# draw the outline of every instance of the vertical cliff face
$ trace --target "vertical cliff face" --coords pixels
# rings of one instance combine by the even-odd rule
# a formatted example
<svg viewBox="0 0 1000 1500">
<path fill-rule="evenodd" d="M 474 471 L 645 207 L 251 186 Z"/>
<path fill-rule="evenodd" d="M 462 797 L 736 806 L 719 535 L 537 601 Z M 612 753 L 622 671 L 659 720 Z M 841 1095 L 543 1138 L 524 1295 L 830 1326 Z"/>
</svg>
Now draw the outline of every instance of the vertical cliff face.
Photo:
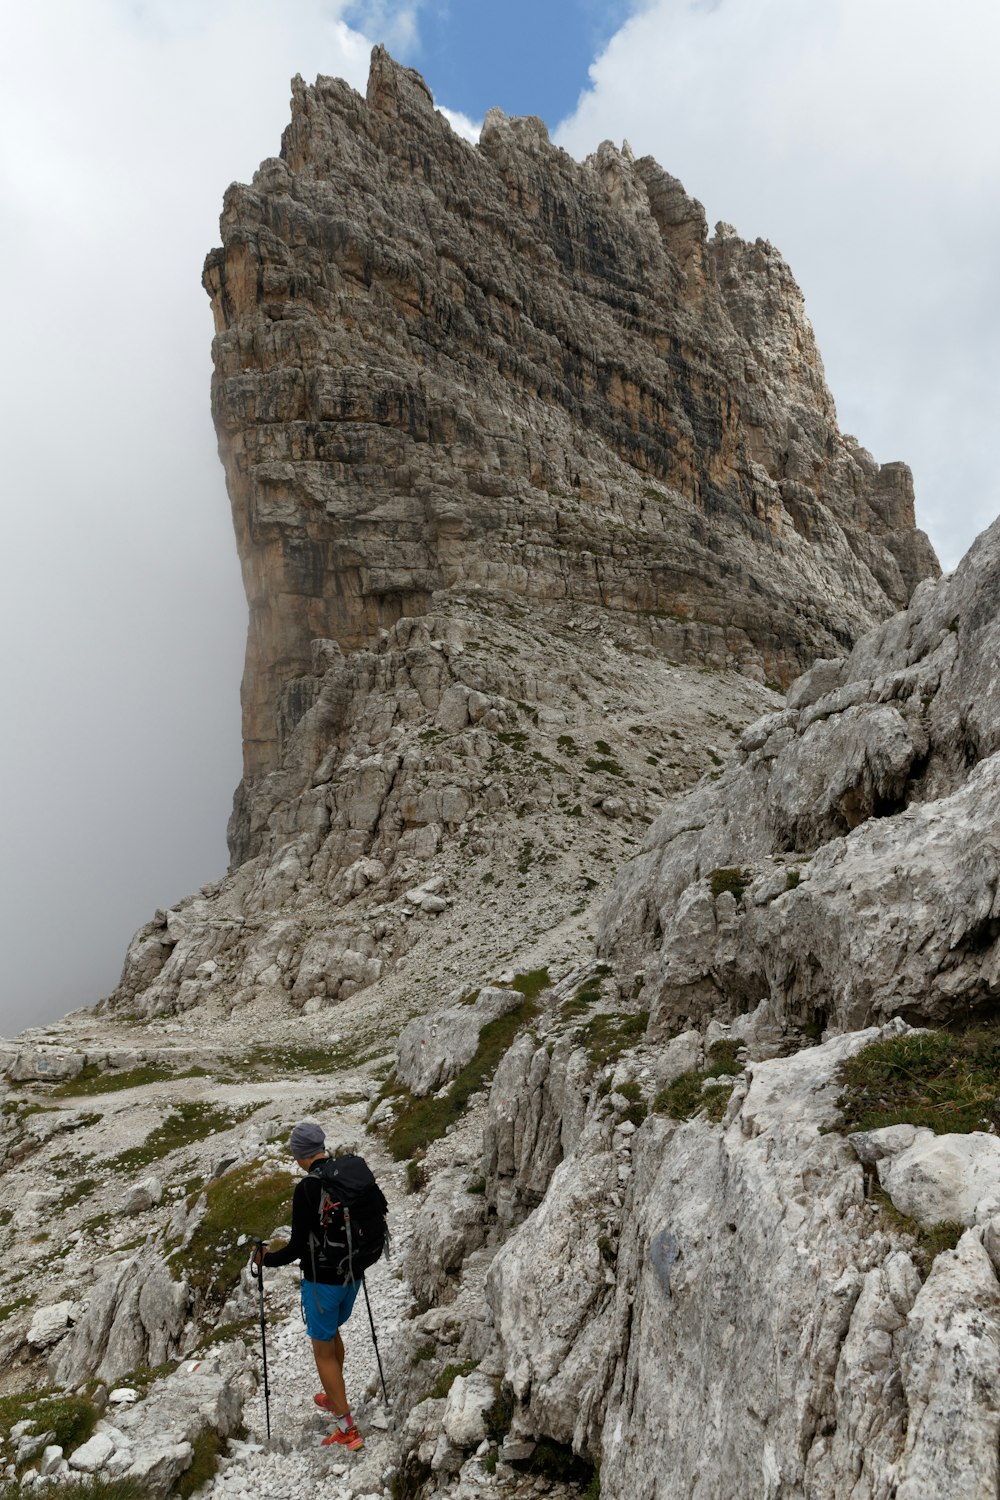
<svg viewBox="0 0 1000 1500">
<path fill-rule="evenodd" d="M 787 680 L 818 654 L 844 650 L 862 630 L 904 604 L 917 581 L 937 570 L 931 547 L 914 525 L 910 472 L 901 464 L 881 466 L 840 431 L 800 294 L 784 262 L 768 243 L 745 244 L 724 224 L 709 239 L 701 206 L 654 162 L 605 144 L 582 165 L 551 145 L 541 122 L 489 113 L 477 148 L 453 134 L 420 78 L 375 50 L 366 100 L 339 80 L 296 81 L 280 159 L 263 162 L 251 185 L 229 188 L 221 221 L 223 245 L 209 255 L 203 276 L 215 313 L 213 404 L 251 612 L 244 686 L 245 807 L 314 696 L 311 642 L 330 638 L 348 650 L 371 643 L 400 617 L 448 607 L 450 591 L 523 599 L 552 613 L 588 605 L 632 621 L 658 651 L 674 660 L 736 668 L 761 680 Z"/>
</svg>

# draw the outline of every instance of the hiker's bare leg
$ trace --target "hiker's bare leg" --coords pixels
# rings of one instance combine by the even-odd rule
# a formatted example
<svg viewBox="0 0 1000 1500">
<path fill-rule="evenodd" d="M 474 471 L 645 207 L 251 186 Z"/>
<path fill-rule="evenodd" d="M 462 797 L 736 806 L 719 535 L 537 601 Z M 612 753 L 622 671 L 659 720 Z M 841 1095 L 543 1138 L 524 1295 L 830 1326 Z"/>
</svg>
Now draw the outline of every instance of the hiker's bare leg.
<svg viewBox="0 0 1000 1500">
<path fill-rule="evenodd" d="M 348 1404 L 342 1370 L 344 1352 L 343 1343 L 338 1332 L 336 1339 L 324 1341 L 313 1339 L 312 1344 L 315 1361 L 321 1384 L 330 1402 L 330 1408 L 335 1416 L 344 1416 L 348 1410 Z"/>
</svg>

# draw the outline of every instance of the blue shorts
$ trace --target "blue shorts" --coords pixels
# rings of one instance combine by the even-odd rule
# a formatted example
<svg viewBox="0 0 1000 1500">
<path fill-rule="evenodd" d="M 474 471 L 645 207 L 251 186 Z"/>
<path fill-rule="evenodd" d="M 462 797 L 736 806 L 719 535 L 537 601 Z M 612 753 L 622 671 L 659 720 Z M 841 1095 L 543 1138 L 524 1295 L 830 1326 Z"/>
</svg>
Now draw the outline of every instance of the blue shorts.
<svg viewBox="0 0 1000 1500">
<path fill-rule="evenodd" d="M 340 1328 L 350 1317 L 360 1285 L 358 1281 L 341 1285 L 331 1285 L 309 1281 L 303 1278 L 300 1284 L 300 1294 L 307 1331 L 312 1339 L 325 1342 L 334 1340 Z"/>
</svg>

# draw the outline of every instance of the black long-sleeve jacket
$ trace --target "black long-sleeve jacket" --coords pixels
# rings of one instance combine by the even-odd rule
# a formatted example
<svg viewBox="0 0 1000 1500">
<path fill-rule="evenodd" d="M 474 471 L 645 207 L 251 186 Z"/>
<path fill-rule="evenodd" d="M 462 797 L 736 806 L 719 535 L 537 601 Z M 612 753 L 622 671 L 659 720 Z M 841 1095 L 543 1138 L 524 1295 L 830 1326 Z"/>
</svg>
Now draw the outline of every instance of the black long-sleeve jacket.
<svg viewBox="0 0 1000 1500">
<path fill-rule="evenodd" d="M 318 1247 L 319 1211 L 323 1188 L 319 1179 L 306 1175 L 295 1186 L 292 1203 L 291 1238 L 281 1250 L 264 1252 L 263 1264 L 268 1267 L 284 1266 L 298 1259 L 304 1279 L 325 1284 L 343 1284 L 343 1277 L 325 1269 L 323 1265 L 314 1262 L 313 1251 Z"/>
</svg>

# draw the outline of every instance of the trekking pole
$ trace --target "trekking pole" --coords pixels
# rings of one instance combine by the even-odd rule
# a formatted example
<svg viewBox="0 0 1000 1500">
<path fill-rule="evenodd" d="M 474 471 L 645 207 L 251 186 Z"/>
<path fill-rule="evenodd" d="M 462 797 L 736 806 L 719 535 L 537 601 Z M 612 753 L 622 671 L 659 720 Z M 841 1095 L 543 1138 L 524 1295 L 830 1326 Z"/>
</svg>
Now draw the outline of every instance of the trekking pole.
<svg viewBox="0 0 1000 1500">
<path fill-rule="evenodd" d="M 389 1406 L 389 1402 L 381 1359 L 379 1353 L 373 1317 L 364 1274 L 362 1274 L 362 1282 L 371 1329 L 372 1337 L 381 1380 L 385 1405 Z"/>
<path fill-rule="evenodd" d="M 267 1440 L 271 1438 L 269 1406 L 269 1391 L 267 1365 L 265 1316 L 263 1278 L 263 1265 L 256 1260 L 257 1251 L 263 1252 L 264 1240 L 253 1239 L 254 1251 L 250 1266 L 251 1277 L 257 1281 L 258 1290 L 262 1348 L 263 1376 L 263 1385 L 265 1405 Z"/>
</svg>

